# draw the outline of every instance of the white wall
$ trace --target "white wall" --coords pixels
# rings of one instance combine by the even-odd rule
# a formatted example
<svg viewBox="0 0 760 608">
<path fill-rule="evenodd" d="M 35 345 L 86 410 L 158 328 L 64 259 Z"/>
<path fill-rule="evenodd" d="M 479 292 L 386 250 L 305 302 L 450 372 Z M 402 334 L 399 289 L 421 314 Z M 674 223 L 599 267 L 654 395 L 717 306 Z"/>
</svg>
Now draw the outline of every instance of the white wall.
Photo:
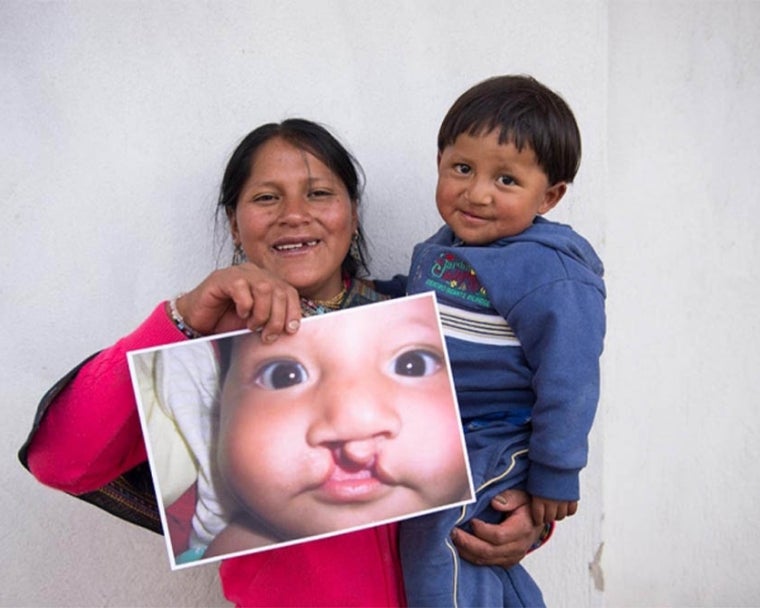
<svg viewBox="0 0 760 608">
<path fill-rule="evenodd" d="M 296 115 L 319 120 L 332 128 L 360 159 L 368 176 L 364 218 L 379 276 L 405 269 L 411 245 L 438 225 L 433 198 L 436 130 L 446 109 L 462 90 L 492 73 L 528 72 L 560 91 L 575 109 L 584 137 L 584 161 L 577 182 L 553 218 L 571 223 L 595 244 L 608 266 L 609 324 L 601 417 L 594 433 L 591 467 L 583 474 L 582 514 L 562 524 L 550 545 L 525 560 L 552 606 L 751 605 L 760 599 L 752 504 L 758 496 L 758 476 L 744 472 L 758 455 L 758 418 L 750 398 L 757 392 L 757 324 L 752 303 L 760 278 L 748 261 L 757 250 L 758 202 L 750 188 L 758 161 L 758 87 L 760 4 L 755 2 L 522 2 L 491 0 L 467 5 L 454 1 L 176 2 L 5 2 L 0 5 L 0 202 L 1 318 L 0 380 L 10 422 L 1 429 L 3 483 L 0 492 L 5 556 L 0 606 L 187 606 L 224 605 L 213 565 L 171 574 L 160 538 L 39 485 L 14 461 L 44 389 L 80 359 L 129 331 L 161 300 L 195 285 L 218 261 L 220 244 L 213 230 L 213 205 L 223 165 L 240 137 L 260 123 Z M 587 568 L 603 542 L 604 594 Z"/>
<path fill-rule="evenodd" d="M 608 605 L 757 606 L 760 602 L 760 552 L 755 544 L 760 528 L 755 512 L 760 498 L 760 477 L 753 468 L 760 458 L 760 417 L 756 403 L 760 388 L 760 321 L 756 303 L 760 290 L 760 199 L 756 182 L 760 159 L 760 3 L 754 2 L 610 3 L 609 41 L 610 75 L 606 248 L 608 276 L 609 347 L 606 354 L 604 482 L 606 600 Z"/>
</svg>

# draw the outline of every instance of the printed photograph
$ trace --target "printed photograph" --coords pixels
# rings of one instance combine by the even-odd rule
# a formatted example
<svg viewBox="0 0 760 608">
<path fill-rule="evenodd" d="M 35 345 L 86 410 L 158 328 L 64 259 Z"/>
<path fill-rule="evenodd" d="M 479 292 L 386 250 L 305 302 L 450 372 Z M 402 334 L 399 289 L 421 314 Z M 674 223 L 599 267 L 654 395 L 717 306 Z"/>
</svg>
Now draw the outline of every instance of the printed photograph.
<svg viewBox="0 0 760 608">
<path fill-rule="evenodd" d="M 128 357 L 172 569 L 335 535 L 471 502 L 474 496 L 455 393 L 434 294 L 428 293 L 302 319 L 300 331 L 264 345 L 256 332 L 242 331 L 131 352 Z"/>
</svg>

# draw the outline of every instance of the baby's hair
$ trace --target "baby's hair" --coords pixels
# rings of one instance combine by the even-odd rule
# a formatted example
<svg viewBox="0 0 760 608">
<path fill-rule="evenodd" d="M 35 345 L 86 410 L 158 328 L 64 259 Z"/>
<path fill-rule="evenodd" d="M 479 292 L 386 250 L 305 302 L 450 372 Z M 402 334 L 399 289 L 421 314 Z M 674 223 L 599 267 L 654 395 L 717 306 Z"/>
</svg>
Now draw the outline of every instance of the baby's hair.
<svg viewBox="0 0 760 608">
<path fill-rule="evenodd" d="M 520 152 L 527 144 L 534 152 L 538 163 L 546 173 L 550 185 L 564 181 L 571 184 L 579 168 L 581 155 L 581 141 L 579 129 L 571 109 L 560 96 L 530 76 L 518 75 L 508 75 L 489 78 L 470 88 L 457 99 L 444 118 L 438 134 L 438 153 L 453 144 L 459 135 L 481 136 L 498 130 L 500 144 L 513 143 Z"/>
<path fill-rule="evenodd" d="M 217 340 L 216 345 L 219 362 L 219 385 L 222 386 L 225 380 L 231 364 L 232 354 L 235 343 L 239 338 L 233 336 Z"/>
</svg>

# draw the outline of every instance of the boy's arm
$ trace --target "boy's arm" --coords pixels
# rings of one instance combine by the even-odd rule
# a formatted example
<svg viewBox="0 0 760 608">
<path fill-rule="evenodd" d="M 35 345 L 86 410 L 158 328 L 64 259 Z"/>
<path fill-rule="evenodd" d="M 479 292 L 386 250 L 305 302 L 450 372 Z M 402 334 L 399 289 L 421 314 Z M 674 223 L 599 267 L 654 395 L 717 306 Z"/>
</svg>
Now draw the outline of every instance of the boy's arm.
<svg viewBox="0 0 760 608">
<path fill-rule="evenodd" d="M 375 290 L 381 294 L 390 296 L 393 298 L 405 296 L 407 289 L 407 281 L 408 277 L 405 275 L 397 274 L 392 279 L 386 280 L 380 280 L 376 279 L 373 281 Z"/>
<path fill-rule="evenodd" d="M 529 447 L 531 463 L 527 489 L 532 495 L 559 501 L 576 501 L 579 497 L 578 473 L 587 464 L 588 436 L 594 418 L 599 396 L 599 363 L 605 330 L 604 293 L 598 286 L 578 279 L 567 279 L 551 282 L 529 293 L 507 314 L 507 320 L 520 340 L 527 362 L 533 373 L 533 387 L 536 397 L 532 415 L 532 430 Z"/>
</svg>

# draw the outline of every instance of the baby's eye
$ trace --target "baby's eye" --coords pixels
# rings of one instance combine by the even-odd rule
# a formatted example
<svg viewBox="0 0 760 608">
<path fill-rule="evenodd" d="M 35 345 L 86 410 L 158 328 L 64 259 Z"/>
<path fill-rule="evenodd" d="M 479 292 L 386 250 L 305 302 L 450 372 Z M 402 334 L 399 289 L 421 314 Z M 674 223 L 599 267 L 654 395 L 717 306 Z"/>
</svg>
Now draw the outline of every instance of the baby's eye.
<svg viewBox="0 0 760 608">
<path fill-rule="evenodd" d="M 403 353 L 398 356 L 393 363 L 393 372 L 398 375 L 409 377 L 419 377 L 431 375 L 440 369 L 442 365 L 442 357 L 436 353 L 432 351 L 424 349 L 415 349 Z"/>
<path fill-rule="evenodd" d="M 471 172 L 471 168 L 469 165 L 462 163 L 458 163 L 454 164 L 454 170 L 458 173 L 463 175 L 467 175 Z"/>
<path fill-rule="evenodd" d="M 512 176 L 508 175 L 503 175 L 498 178 L 499 183 L 506 186 L 514 185 L 516 183 L 514 178 Z"/>
<path fill-rule="evenodd" d="M 305 382 L 309 376 L 304 366 L 300 362 L 289 360 L 277 360 L 265 364 L 256 372 L 255 379 L 256 384 L 267 390 L 277 390 L 284 389 Z"/>
</svg>

